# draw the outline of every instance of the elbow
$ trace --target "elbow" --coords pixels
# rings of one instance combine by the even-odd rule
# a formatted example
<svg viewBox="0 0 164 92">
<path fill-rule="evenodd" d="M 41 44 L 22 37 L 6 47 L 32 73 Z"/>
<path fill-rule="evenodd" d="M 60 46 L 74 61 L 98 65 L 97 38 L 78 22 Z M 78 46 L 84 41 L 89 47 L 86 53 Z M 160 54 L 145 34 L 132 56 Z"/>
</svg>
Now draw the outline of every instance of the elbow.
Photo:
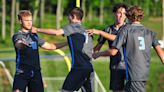
<svg viewBox="0 0 164 92">
<path fill-rule="evenodd" d="M 56 50 L 57 48 L 55 44 L 51 44 L 45 48 L 48 50 Z"/>
<path fill-rule="evenodd" d="M 111 56 L 115 56 L 116 54 L 116 52 L 111 52 Z"/>
<path fill-rule="evenodd" d="M 162 62 L 164 66 L 164 59 L 162 59 Z"/>
<path fill-rule="evenodd" d="M 61 35 L 57 33 L 53 34 L 56 36 L 60 36 Z"/>
<path fill-rule="evenodd" d="M 54 45 L 50 47 L 52 48 L 50 49 L 55 50 L 59 48 L 55 45 Z"/>
<path fill-rule="evenodd" d="M 110 51 L 110 55 L 113 56 L 115 56 L 117 54 L 118 50 L 116 49 L 111 49 Z"/>
</svg>

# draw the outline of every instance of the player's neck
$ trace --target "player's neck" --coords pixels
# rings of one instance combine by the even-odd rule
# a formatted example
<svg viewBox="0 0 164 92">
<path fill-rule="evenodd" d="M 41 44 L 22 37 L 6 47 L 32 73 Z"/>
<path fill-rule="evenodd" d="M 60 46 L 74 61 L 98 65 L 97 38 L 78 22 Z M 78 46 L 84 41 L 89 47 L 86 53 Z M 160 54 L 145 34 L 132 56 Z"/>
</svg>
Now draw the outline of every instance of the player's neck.
<svg viewBox="0 0 164 92">
<path fill-rule="evenodd" d="M 73 19 L 72 20 L 71 18 L 70 23 L 77 23 L 81 24 L 81 20 L 76 19 L 76 18 Z"/>
<path fill-rule="evenodd" d="M 28 33 L 29 31 L 29 30 L 22 28 L 21 27 L 21 31 L 25 33 Z"/>
<path fill-rule="evenodd" d="M 139 21 L 136 21 L 132 22 L 132 24 L 140 24 L 140 22 Z"/>
<path fill-rule="evenodd" d="M 115 28 L 118 29 L 123 25 L 126 24 L 124 22 L 122 23 L 115 23 Z"/>
<path fill-rule="evenodd" d="M 77 23 L 81 24 L 81 21 L 73 21 L 70 23 Z"/>
</svg>

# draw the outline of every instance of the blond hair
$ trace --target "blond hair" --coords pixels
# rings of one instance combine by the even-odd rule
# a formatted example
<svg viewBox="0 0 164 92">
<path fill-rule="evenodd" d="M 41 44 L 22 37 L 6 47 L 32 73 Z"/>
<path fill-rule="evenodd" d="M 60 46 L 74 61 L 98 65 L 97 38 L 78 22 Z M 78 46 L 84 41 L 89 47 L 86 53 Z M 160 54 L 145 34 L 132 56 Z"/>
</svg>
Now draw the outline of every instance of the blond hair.
<svg viewBox="0 0 164 92">
<path fill-rule="evenodd" d="M 28 10 L 21 10 L 18 15 L 18 19 L 21 20 L 22 20 L 22 17 L 27 17 L 32 16 L 32 13 Z"/>
</svg>

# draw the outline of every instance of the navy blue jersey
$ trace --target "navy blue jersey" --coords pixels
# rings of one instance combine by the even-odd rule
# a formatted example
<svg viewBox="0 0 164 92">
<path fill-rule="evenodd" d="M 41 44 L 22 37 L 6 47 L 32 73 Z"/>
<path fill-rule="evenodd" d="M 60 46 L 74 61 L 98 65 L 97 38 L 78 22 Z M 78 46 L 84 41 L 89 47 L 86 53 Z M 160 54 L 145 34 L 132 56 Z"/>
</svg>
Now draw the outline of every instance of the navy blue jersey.
<svg viewBox="0 0 164 92">
<path fill-rule="evenodd" d="M 63 28 L 64 32 L 64 35 L 67 36 L 68 42 L 70 48 L 72 59 L 72 68 L 92 68 L 92 66 L 91 62 L 93 49 L 92 37 L 88 35 L 86 31 L 81 25 L 81 24 L 76 23 L 74 24 L 70 24 L 66 26 Z"/>
<path fill-rule="evenodd" d="M 123 50 L 121 47 L 118 52 L 115 56 L 110 56 L 110 69 L 125 69 L 124 59 L 123 54 Z M 125 25 L 122 26 L 118 29 L 116 29 L 114 24 L 112 25 L 111 25 L 102 31 L 109 33 L 110 34 L 118 35 L 120 31 L 120 28 L 121 30 L 124 26 Z M 106 40 L 108 41 L 109 48 L 113 47 L 112 46 L 113 41 L 108 40 L 106 38 L 100 35 L 98 39 L 98 43 L 101 44 L 103 44 L 107 41 Z"/>
<path fill-rule="evenodd" d="M 155 33 L 149 30 L 142 25 L 140 24 L 129 24 L 125 26 L 117 37 L 115 41 L 113 42 L 112 46 L 116 48 L 116 49 L 120 49 L 123 46 L 125 48 L 126 54 L 125 52 L 126 60 L 128 65 L 129 66 L 125 68 L 128 68 L 129 78 L 129 80 L 134 81 L 146 81 L 148 77 L 150 64 L 150 59 L 151 47 L 153 46 L 159 45 L 158 41 L 155 37 Z"/>
<path fill-rule="evenodd" d="M 29 33 L 21 32 L 21 31 L 19 32 L 14 34 L 12 39 L 14 44 L 14 47 L 16 42 L 16 41 L 22 39 L 24 39 L 28 45 L 25 49 L 19 49 L 15 47 L 16 54 L 16 68 L 19 69 L 19 67 L 26 65 L 33 68 L 40 69 L 40 62 L 39 57 L 38 46 L 40 46 L 44 44 L 44 41 L 39 38 L 37 34 Z"/>
</svg>

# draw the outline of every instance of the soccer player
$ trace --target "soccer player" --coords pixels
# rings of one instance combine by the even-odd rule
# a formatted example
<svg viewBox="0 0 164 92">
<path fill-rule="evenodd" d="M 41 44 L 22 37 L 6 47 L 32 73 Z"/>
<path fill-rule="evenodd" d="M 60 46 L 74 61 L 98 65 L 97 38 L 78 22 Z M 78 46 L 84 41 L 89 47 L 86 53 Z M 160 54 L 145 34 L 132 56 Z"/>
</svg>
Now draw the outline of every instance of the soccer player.
<svg viewBox="0 0 164 92">
<path fill-rule="evenodd" d="M 85 92 L 94 92 L 93 87 L 93 82 L 94 72 L 92 64 L 91 64 L 93 48 L 92 38 L 89 34 L 88 36 L 86 29 L 82 26 L 81 22 L 83 17 L 83 12 L 81 8 L 75 8 L 73 9 L 72 9 L 68 16 L 68 17 L 70 24 L 61 29 L 52 29 L 34 28 L 36 29 L 32 31 L 35 32 L 40 32 L 53 35 L 62 35 L 67 36 L 67 38 L 69 46 L 71 52 L 72 64 L 71 70 L 67 76 L 65 80 L 62 88 L 62 92 L 71 92 L 78 91 L 82 86 L 82 91 Z"/>
<path fill-rule="evenodd" d="M 112 45 L 112 48 L 102 52 L 95 53 L 93 57 L 96 58 L 100 56 L 111 56 L 115 55 L 122 46 L 124 48 L 124 52 L 125 62 L 127 62 L 127 66 L 126 67 L 128 70 L 128 78 L 127 82 L 125 86 L 125 92 L 146 92 L 145 86 L 148 78 L 149 69 L 150 65 L 150 55 L 151 47 L 152 45 L 160 58 L 162 63 L 164 64 L 164 53 L 160 46 L 157 39 L 155 37 L 155 33 L 151 31 L 147 28 L 143 26 L 140 22 L 143 18 L 144 16 L 144 12 L 140 7 L 136 6 L 134 6 L 129 9 L 127 13 L 127 18 L 129 19 L 130 23 L 131 24 L 126 25 L 122 30 L 115 40 Z"/>
<path fill-rule="evenodd" d="M 95 29 L 89 29 L 88 32 L 89 33 L 99 34 L 101 36 L 99 36 L 97 45 L 94 48 L 94 52 L 95 52 L 99 51 L 107 39 L 108 41 L 109 48 L 111 48 L 111 46 L 113 42 L 113 41 L 116 37 L 120 31 L 120 29 L 122 29 L 125 25 L 127 6 L 125 4 L 121 3 L 117 4 L 113 7 L 113 12 L 115 19 L 115 23 L 109 26 L 104 30 L 103 31 Z M 125 66 L 123 52 L 122 48 L 120 48 L 118 52 L 115 56 L 111 56 L 110 59 L 110 89 L 114 91 L 112 92 L 122 92 L 125 84 L 126 73 L 125 72 Z M 112 36 L 109 34 L 113 34 L 113 36 Z"/>
<path fill-rule="evenodd" d="M 44 40 L 40 39 L 38 35 L 34 33 L 31 33 L 32 23 L 32 15 L 30 11 L 26 10 L 21 10 L 19 14 L 18 13 L 18 17 L 21 27 L 21 28 L 18 32 L 13 35 L 13 41 L 16 53 L 16 72 L 14 77 L 13 88 L 13 92 L 25 92 L 27 86 L 28 88 L 28 92 L 44 92 L 43 84 L 42 79 L 40 64 L 38 46 L 39 46 L 42 48 L 50 50 L 54 50 L 62 47 L 68 44 L 66 42 L 64 43 L 57 44 L 45 42 Z"/>
</svg>

